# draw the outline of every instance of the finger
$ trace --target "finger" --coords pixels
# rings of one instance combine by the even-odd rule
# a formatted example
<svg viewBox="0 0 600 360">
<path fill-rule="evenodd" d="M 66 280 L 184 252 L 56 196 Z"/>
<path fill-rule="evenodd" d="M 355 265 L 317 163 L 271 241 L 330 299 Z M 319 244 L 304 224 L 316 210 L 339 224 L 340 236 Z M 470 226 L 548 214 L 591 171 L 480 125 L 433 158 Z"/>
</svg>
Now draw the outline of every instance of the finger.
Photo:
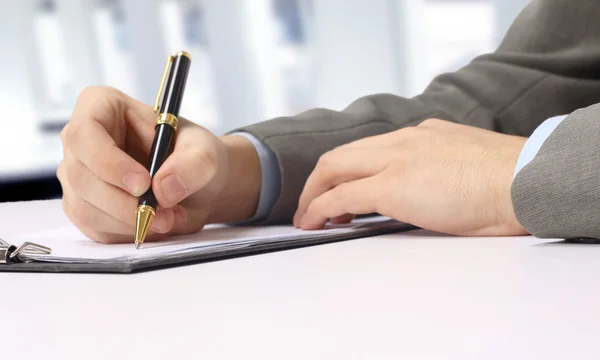
<svg viewBox="0 0 600 360">
<path fill-rule="evenodd" d="M 102 232 L 100 232 L 94 229 L 88 228 L 79 228 L 79 231 L 88 238 L 96 242 L 107 244 L 111 244 L 124 243 L 131 242 L 132 237 L 131 235 L 117 234 Z"/>
<path fill-rule="evenodd" d="M 67 185 L 69 191 L 108 214 L 116 220 L 130 228 L 135 226 L 135 219 L 133 215 L 137 206 L 137 202 L 136 198 L 124 191 L 116 187 L 101 180 L 87 168 L 84 164 L 67 152 L 65 159 L 58 171 L 59 179 Z"/>
<path fill-rule="evenodd" d="M 307 180 L 299 200 L 298 208 L 294 217 L 294 225 L 299 227 L 299 222 L 311 202 L 319 196 L 334 187 L 342 183 L 372 176 L 380 172 L 386 167 L 389 162 L 390 155 L 389 151 L 378 149 L 347 148 L 345 149 L 337 149 L 326 154 L 320 158 L 314 170 Z"/>
<path fill-rule="evenodd" d="M 132 243 L 133 235 L 125 234 L 118 234 L 106 232 L 101 232 L 91 228 L 79 228 L 80 231 L 87 237 L 92 240 L 100 243 L 109 244 L 117 244 Z M 162 240 L 167 236 L 164 234 L 157 234 L 153 233 L 146 236 L 145 242 L 153 242 Z"/>
<path fill-rule="evenodd" d="M 58 166 L 57 175 L 63 190 L 63 205 L 68 216 L 74 224 L 81 228 L 84 227 L 93 229 L 97 232 L 107 232 L 115 234 L 133 234 L 135 227 L 135 209 L 137 205 L 137 200 L 121 190 L 111 185 L 104 183 L 98 179 L 82 164 L 73 158 L 69 157 Z M 175 220 L 173 210 L 166 210 L 159 207 L 149 233 L 167 233 L 174 225 Z"/>
<path fill-rule="evenodd" d="M 96 177 L 85 165 L 73 157 L 68 155 L 66 162 L 66 178 L 70 188 L 76 195 L 105 213 L 113 217 L 115 220 L 125 224 L 133 229 L 135 226 L 135 210 L 138 205 L 138 199 L 130 194 L 119 188 L 105 182 Z M 170 231 L 174 225 L 174 219 L 173 210 L 159 207 L 156 212 L 156 216 L 151 226 L 152 231 L 160 233 L 166 233 Z"/>
<path fill-rule="evenodd" d="M 213 135 L 199 126 L 191 125 L 181 129 L 176 141 L 173 152 L 167 159 L 155 175 L 153 181 L 153 190 L 160 205 L 168 209 L 206 186 L 216 176 L 219 165 L 226 161 L 218 148 Z"/>
<path fill-rule="evenodd" d="M 115 219 L 101 210 L 70 192 L 67 192 L 63 197 L 62 203 L 64 212 L 74 225 L 87 236 L 95 241 L 105 243 L 118 243 L 133 242 L 134 228 L 126 224 Z M 153 241 L 164 238 L 165 234 L 150 231 L 147 238 L 148 241 Z"/>
<path fill-rule="evenodd" d="M 194 233 L 202 230 L 206 222 L 209 210 L 209 207 L 193 208 L 186 208 L 179 206 L 174 207 L 175 223 L 174 227 L 170 234 L 177 235 Z"/>
<path fill-rule="evenodd" d="M 152 132 L 152 122 L 155 116 L 150 113 L 150 108 L 113 89 L 103 88 L 91 88 L 85 90 L 80 96 L 70 121 L 61 134 L 64 146 L 100 178 L 105 181 L 121 188 L 136 196 L 140 195 L 146 191 L 150 185 L 150 179 L 147 169 L 122 150 L 125 146 L 126 134 L 129 128 L 140 130 L 142 126 L 146 128 L 146 132 Z M 147 145 L 149 149 L 152 135 L 146 133 Z"/>
<path fill-rule="evenodd" d="M 331 223 L 334 224 L 347 224 L 351 222 L 355 219 L 356 215 L 352 214 L 345 214 L 345 215 L 334 217 L 331 219 Z"/>
<path fill-rule="evenodd" d="M 300 221 L 300 228 L 307 230 L 322 229 L 328 219 L 342 216 L 345 214 L 368 214 L 376 212 L 377 205 L 381 190 L 381 186 L 376 176 L 341 184 L 319 196 L 311 202 L 305 214 Z"/>
<path fill-rule="evenodd" d="M 150 177 L 148 171 L 139 163 L 132 158 L 119 148 L 113 139 L 100 124 L 93 122 L 88 122 L 75 126 L 70 126 L 67 132 L 65 148 L 70 152 L 99 178 L 106 182 L 119 187 L 135 196 L 139 196 L 145 192 L 150 185 Z"/>
<path fill-rule="evenodd" d="M 177 235 L 182 234 L 187 234 L 192 232 L 199 231 L 203 226 L 203 224 L 198 224 L 194 227 L 190 226 L 189 217 L 185 208 L 181 206 L 173 206 L 174 220 L 174 224 L 173 228 L 169 234 Z"/>
<path fill-rule="evenodd" d="M 85 228 L 89 229 L 93 229 L 98 232 L 110 232 L 120 234 L 133 234 L 134 229 L 130 226 L 116 219 L 69 191 L 63 194 L 62 204 L 64 212 L 74 225 L 81 229 Z"/>
<path fill-rule="evenodd" d="M 112 87 L 98 86 L 92 86 L 83 90 L 77 99 L 70 122 L 77 124 L 83 122 L 93 121 L 97 122 L 101 125 L 110 133 L 114 133 L 118 127 L 116 121 L 122 120 L 126 121 L 128 126 L 136 132 L 142 132 L 151 135 L 147 137 L 151 143 L 154 133 L 153 129 L 156 121 L 156 115 L 150 106 L 139 101 Z"/>
</svg>

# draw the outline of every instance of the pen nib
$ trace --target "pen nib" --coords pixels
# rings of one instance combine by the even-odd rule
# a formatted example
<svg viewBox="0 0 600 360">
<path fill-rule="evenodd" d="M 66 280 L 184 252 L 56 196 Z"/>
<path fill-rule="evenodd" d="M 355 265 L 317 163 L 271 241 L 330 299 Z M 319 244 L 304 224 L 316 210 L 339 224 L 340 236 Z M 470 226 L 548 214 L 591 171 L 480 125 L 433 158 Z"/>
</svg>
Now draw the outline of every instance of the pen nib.
<svg viewBox="0 0 600 360">
<path fill-rule="evenodd" d="M 136 215 L 136 223 L 135 242 L 135 246 L 138 250 L 144 241 L 155 215 L 154 209 L 147 205 L 143 205 L 137 208 Z"/>
</svg>

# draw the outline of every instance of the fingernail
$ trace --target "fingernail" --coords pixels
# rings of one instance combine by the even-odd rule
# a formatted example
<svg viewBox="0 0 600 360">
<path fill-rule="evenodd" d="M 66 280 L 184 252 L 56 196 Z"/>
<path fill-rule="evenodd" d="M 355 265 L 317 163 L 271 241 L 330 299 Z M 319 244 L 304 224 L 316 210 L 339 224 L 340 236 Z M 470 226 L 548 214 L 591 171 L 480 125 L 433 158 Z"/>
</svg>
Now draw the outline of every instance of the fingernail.
<svg viewBox="0 0 600 360">
<path fill-rule="evenodd" d="M 137 197 L 143 194 L 146 190 L 144 186 L 145 180 L 145 175 L 140 172 L 129 172 L 123 177 L 122 182 L 128 191 L 133 195 Z"/>
<path fill-rule="evenodd" d="M 164 195 L 169 201 L 173 203 L 177 203 L 183 199 L 186 194 L 186 188 L 182 181 L 174 174 L 173 174 L 166 177 L 161 181 L 160 185 Z"/>
<path fill-rule="evenodd" d="M 163 232 L 166 230 L 167 224 L 167 215 L 164 209 L 160 208 L 156 211 L 156 215 L 155 218 L 152 223 L 151 228 L 153 230 L 159 232 Z"/>
</svg>

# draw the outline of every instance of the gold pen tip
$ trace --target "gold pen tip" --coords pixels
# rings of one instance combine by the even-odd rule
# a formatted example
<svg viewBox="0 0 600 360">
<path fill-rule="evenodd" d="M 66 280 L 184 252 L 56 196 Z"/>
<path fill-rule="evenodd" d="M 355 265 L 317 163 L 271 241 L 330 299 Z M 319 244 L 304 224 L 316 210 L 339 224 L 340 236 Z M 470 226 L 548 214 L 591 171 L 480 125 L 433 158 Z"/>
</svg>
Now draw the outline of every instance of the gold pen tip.
<svg viewBox="0 0 600 360">
<path fill-rule="evenodd" d="M 147 205 L 140 205 L 136 211 L 136 220 L 135 243 L 136 249 L 138 249 L 144 241 L 146 237 L 153 220 L 155 216 L 155 210 L 151 206 Z"/>
</svg>

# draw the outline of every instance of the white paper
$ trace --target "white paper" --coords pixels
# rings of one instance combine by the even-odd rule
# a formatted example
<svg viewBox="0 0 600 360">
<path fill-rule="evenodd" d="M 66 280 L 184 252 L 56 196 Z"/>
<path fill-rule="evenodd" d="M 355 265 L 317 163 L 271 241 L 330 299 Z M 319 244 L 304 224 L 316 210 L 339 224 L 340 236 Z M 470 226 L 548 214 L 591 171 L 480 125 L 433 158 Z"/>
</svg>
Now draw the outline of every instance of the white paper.
<svg viewBox="0 0 600 360">
<path fill-rule="evenodd" d="M 174 237 L 158 242 L 145 242 L 139 250 L 135 249 L 133 239 L 131 243 L 125 244 L 103 244 L 92 241 L 83 234 L 74 226 L 67 226 L 41 232 L 26 234 L 14 239 L 14 243 L 20 243 L 27 241 L 46 246 L 52 249 L 52 253 L 48 255 L 25 255 L 26 259 L 67 262 L 100 262 L 105 260 L 146 258 L 164 254 L 202 248 L 208 251 L 223 246 L 249 245 L 260 242 L 281 241 L 288 241 L 309 236 L 350 232 L 359 224 L 351 225 L 334 226 L 324 230 L 310 231 L 303 231 L 290 226 L 242 227 L 230 227 L 222 225 L 214 225 L 208 226 L 198 233 Z"/>
</svg>

